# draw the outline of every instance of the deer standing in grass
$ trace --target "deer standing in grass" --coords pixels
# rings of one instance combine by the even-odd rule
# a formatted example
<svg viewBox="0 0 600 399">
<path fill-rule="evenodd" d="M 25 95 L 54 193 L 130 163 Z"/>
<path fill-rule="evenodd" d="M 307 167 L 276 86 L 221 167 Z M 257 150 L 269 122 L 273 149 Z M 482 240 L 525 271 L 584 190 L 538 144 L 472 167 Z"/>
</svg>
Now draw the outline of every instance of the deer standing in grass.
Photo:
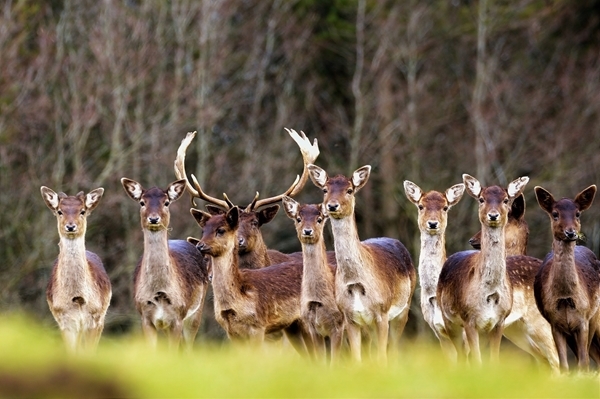
<svg viewBox="0 0 600 399">
<path fill-rule="evenodd" d="M 482 229 L 481 251 L 463 251 L 451 255 L 444 264 L 438 280 L 437 297 L 446 329 L 454 345 L 460 360 L 466 359 L 466 352 L 463 343 L 463 330 L 466 337 L 470 353 L 476 363 L 481 364 L 481 355 L 479 343 L 480 334 L 485 334 L 489 341 L 490 349 L 490 356 L 493 361 L 497 361 L 505 320 L 511 311 L 513 299 L 513 288 L 510 282 L 506 265 L 505 228 L 511 203 L 523 190 L 529 179 L 522 177 L 511 182 L 506 189 L 498 186 L 483 187 L 479 181 L 468 174 L 463 174 L 463 181 L 469 194 L 479 201 L 479 218 Z"/>
<path fill-rule="evenodd" d="M 239 268 L 259 268 L 290 260 L 290 255 L 282 253 L 276 250 L 268 249 L 264 241 L 260 228 L 265 224 L 270 222 L 276 215 L 279 209 L 278 203 L 286 195 L 292 197 L 298 194 L 303 188 L 308 180 L 308 174 L 307 165 L 314 162 L 319 154 L 318 143 L 316 139 L 312 145 L 304 133 L 298 134 L 294 129 L 285 129 L 299 147 L 303 158 L 303 172 L 300 178 L 295 180 L 288 190 L 279 195 L 258 200 L 258 192 L 252 202 L 241 211 L 238 229 L 239 250 L 240 254 L 239 261 Z M 205 193 L 194 176 L 192 175 L 193 184 L 189 182 L 185 169 L 185 157 L 187 149 L 195 136 L 196 132 L 189 132 L 181 142 L 174 165 L 175 173 L 178 179 L 185 179 L 187 189 L 193 198 L 198 198 L 208 202 L 207 209 L 211 214 L 222 214 L 231 209 L 234 205 L 225 194 L 225 200 L 220 200 Z"/>
<path fill-rule="evenodd" d="M 249 341 L 260 345 L 267 334 L 283 331 L 295 348 L 302 354 L 312 350 L 312 343 L 304 340 L 309 338 L 305 327 L 302 322 L 300 312 L 300 300 L 302 273 L 302 260 L 297 260 L 257 269 L 240 269 L 237 231 L 240 220 L 240 211 L 236 205 L 225 213 L 215 215 L 192 208 L 191 213 L 203 231 L 201 240 L 190 237 L 188 241 L 196 246 L 201 253 L 212 257 L 213 269 L 212 285 L 214 296 L 214 308 L 215 318 L 225 331 L 230 339 L 236 341 Z"/>
<path fill-rule="evenodd" d="M 323 232 L 328 216 L 322 204 L 300 204 L 291 198 L 284 195 L 282 202 L 286 213 L 290 219 L 294 220 L 298 238 L 302 245 L 303 272 L 301 288 L 301 315 L 310 332 L 316 350 L 326 358 L 327 354 L 324 339 L 329 339 L 329 356 L 331 363 L 335 361 L 341 349 L 344 330 L 344 316 L 337 304 L 335 297 L 335 276 L 336 268 L 334 264 L 329 262 L 324 239 Z"/>
<path fill-rule="evenodd" d="M 156 346 L 158 331 L 165 331 L 171 348 L 178 347 L 182 336 L 188 349 L 192 347 L 201 322 L 203 306 L 208 284 L 207 260 L 198 252 L 195 247 L 184 240 L 168 240 L 168 228 L 170 221 L 169 205 L 181 197 L 185 189 L 185 180 L 179 180 L 172 183 L 165 190 L 155 187 L 146 190 L 140 183 L 123 177 L 121 181 L 125 191 L 131 199 L 139 203 L 141 222 L 144 238 L 144 252 L 134 271 L 134 299 L 137 310 L 141 315 L 143 332 L 147 340 L 152 346 Z"/>
<path fill-rule="evenodd" d="M 407 179 L 404 183 L 405 192 L 409 200 L 417 206 L 418 212 L 417 222 L 420 232 L 421 242 L 418 268 L 419 282 L 421 288 L 420 301 L 423 317 L 436 335 L 445 354 L 452 359 L 456 358 L 456 350 L 448 337 L 436 298 L 436 292 L 439 274 L 446 259 L 445 238 L 449 209 L 460 201 L 464 193 L 465 187 L 464 183 L 456 184 L 449 188 L 443 193 L 436 191 L 423 192 L 422 188 Z"/>
<path fill-rule="evenodd" d="M 510 281 L 513 288 L 513 303 L 511 312 L 505 321 L 504 336 L 517 346 L 530 354 L 540 363 L 549 365 L 553 371 L 559 371 L 559 363 L 558 354 L 553 339 L 550 325 L 541 314 L 536 305 L 533 288 L 535 277 L 542 264 L 542 260 L 526 255 L 529 232 L 528 224 L 525 220 L 525 203 L 524 194 L 515 197 L 510 209 L 505 230 L 506 265 Z M 468 241 L 474 248 L 481 249 L 481 230 Z"/>
<path fill-rule="evenodd" d="M 46 296 L 50 310 L 58 324 L 63 338 L 68 349 L 74 352 L 83 349 L 95 349 L 103 331 L 106 312 L 112 295 L 110 280 L 99 257 L 85 248 L 85 235 L 87 228 L 87 218 L 98 205 L 104 191 L 102 187 L 85 194 L 81 191 L 75 196 L 68 196 L 64 193 L 56 193 L 48 187 L 41 186 L 41 194 L 47 206 L 57 218 L 59 237 L 59 255 L 54 264 L 47 288 Z"/>
<path fill-rule="evenodd" d="M 384 237 L 360 241 L 354 214 L 355 202 L 355 195 L 368 181 L 371 168 L 367 165 L 356 170 L 350 178 L 340 175 L 329 177 L 324 169 L 312 164 L 308 166 L 311 179 L 315 185 L 324 191 L 323 203 L 331 220 L 337 264 L 335 289 L 338 306 L 345 315 L 346 324 L 352 356 L 356 361 L 361 361 L 361 329 L 376 333 L 378 357 L 381 362 L 387 362 L 388 333 L 390 333 L 392 346 L 396 346 L 407 322 L 410 304 L 416 283 L 416 272 L 409 253 L 402 243 L 395 239 Z"/>
<path fill-rule="evenodd" d="M 578 367 L 584 371 L 588 369 L 590 355 L 600 364 L 600 262 L 592 251 L 583 246 L 575 246 L 581 229 L 580 214 L 591 206 L 597 189 L 593 184 L 579 193 L 573 200 L 565 198 L 556 201 L 550 192 L 539 186 L 534 187 L 539 206 L 550 216 L 553 240 L 552 251 L 546 257 L 535 279 L 534 288 L 536 302 L 542 314 L 550 323 L 559 358 L 561 371 L 567 371 L 569 367 L 567 360 L 567 344 L 573 349 L 578 360 Z"/>
</svg>

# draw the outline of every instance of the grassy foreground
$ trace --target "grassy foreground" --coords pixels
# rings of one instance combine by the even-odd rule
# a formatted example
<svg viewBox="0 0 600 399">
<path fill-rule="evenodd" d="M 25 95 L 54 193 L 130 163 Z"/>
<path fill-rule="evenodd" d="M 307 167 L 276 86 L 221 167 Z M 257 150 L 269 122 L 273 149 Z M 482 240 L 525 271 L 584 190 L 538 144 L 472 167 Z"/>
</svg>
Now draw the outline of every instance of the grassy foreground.
<svg viewBox="0 0 600 399">
<path fill-rule="evenodd" d="M 479 397 L 494 398 L 552 398 L 556 397 L 587 398 L 600 398 L 600 379 L 597 374 L 582 376 L 551 376 L 547 370 L 541 370 L 522 356 L 511 356 L 509 351 L 501 353 L 501 365 L 479 368 L 451 367 L 445 362 L 437 345 L 404 342 L 402 356 L 392 357 L 386 368 L 369 362 L 359 365 L 343 362 L 334 368 L 313 363 L 301 358 L 289 347 L 273 344 L 259 350 L 227 344 L 211 346 L 198 341 L 194 353 L 171 353 L 165 349 L 149 350 L 140 337 L 114 339 L 103 338 L 97 353 L 72 356 L 66 355 L 57 331 L 15 316 L 0 316 L 0 397 L 58 397 L 62 398 L 101 397 L 192 397 L 197 398 L 274 397 L 278 398 L 313 397 L 335 398 L 340 397 L 367 398 L 394 397 L 429 398 Z"/>
</svg>

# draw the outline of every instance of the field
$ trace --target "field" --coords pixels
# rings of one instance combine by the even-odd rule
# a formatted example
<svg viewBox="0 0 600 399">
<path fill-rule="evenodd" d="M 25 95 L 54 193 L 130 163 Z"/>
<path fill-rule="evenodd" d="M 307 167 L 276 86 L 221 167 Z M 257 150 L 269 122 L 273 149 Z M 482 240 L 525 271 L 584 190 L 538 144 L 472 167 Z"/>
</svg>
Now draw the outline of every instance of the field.
<svg viewBox="0 0 600 399">
<path fill-rule="evenodd" d="M 213 398 L 258 397 L 289 398 L 299 397 L 352 398 L 410 397 L 415 398 L 493 397 L 502 398 L 548 398 L 553 397 L 600 398 L 600 381 L 598 374 L 562 376 L 552 376 L 521 355 L 512 355 L 510 350 L 502 352 L 500 365 L 475 368 L 449 366 L 444 360 L 437 345 L 409 342 L 404 342 L 402 355 L 391 358 L 387 367 L 368 362 L 358 365 L 345 361 L 334 367 L 314 363 L 300 357 L 289 347 L 279 344 L 269 344 L 261 350 L 227 344 L 211 345 L 198 341 L 193 353 L 172 353 L 161 347 L 154 351 L 148 349 L 141 337 L 103 338 L 96 354 L 66 355 L 56 329 L 38 324 L 20 317 L 3 315 L 0 325 L 0 397 L 58 397 L 62 398 L 99 397 L 204 397 Z"/>
</svg>

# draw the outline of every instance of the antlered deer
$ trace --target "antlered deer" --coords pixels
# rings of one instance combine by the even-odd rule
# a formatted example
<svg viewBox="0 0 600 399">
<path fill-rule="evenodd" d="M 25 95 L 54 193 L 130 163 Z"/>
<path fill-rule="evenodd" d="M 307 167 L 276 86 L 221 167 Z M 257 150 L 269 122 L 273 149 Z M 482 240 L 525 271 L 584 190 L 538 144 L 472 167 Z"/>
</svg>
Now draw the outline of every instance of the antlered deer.
<svg viewBox="0 0 600 399">
<path fill-rule="evenodd" d="M 157 342 L 157 331 L 165 331 L 171 347 L 177 348 L 182 336 L 189 350 L 192 346 L 201 322 L 202 310 L 208 284 L 207 260 L 198 252 L 195 247 L 184 240 L 168 240 L 168 228 L 170 221 L 169 205 L 181 197 L 185 189 L 185 181 L 179 180 L 172 183 L 165 190 L 155 187 L 146 190 L 140 183 L 130 179 L 121 178 L 122 185 L 129 197 L 139 203 L 141 222 L 144 238 L 144 251 L 134 271 L 134 299 L 137 310 L 141 315 L 143 332 L 150 345 L 155 346 Z"/>
<path fill-rule="evenodd" d="M 334 240 L 335 254 L 337 260 L 336 283 L 336 300 L 345 317 L 352 356 L 357 361 L 361 361 L 361 328 L 377 331 L 378 358 L 384 363 L 387 359 L 388 332 L 392 335 L 391 342 L 396 346 L 407 322 L 410 304 L 416 283 L 416 272 L 409 253 L 402 243 L 395 239 L 384 237 L 360 241 L 354 215 L 355 195 L 366 183 L 369 177 L 371 168 L 367 165 L 356 170 L 349 179 L 341 174 L 330 178 L 324 170 L 313 164 L 308 165 L 311 179 L 315 185 L 323 190 L 325 208 L 330 217 Z"/>
<path fill-rule="evenodd" d="M 461 200 L 466 186 L 462 183 L 454 185 L 442 193 L 433 190 L 425 193 L 419 186 L 407 179 L 404 183 L 405 192 L 409 200 L 417 206 L 418 212 L 417 222 L 420 232 L 421 241 L 418 269 L 419 281 L 421 289 L 420 303 L 424 319 L 434 332 L 439 341 L 444 352 L 450 358 L 456 358 L 456 352 L 452 343 L 448 337 L 436 298 L 436 292 L 439 274 L 446 259 L 445 238 L 449 209 Z"/>
<path fill-rule="evenodd" d="M 60 241 L 58 257 L 54 263 L 46 294 L 47 300 L 50 310 L 58 324 L 67 348 L 73 352 L 85 348 L 95 350 L 103 331 L 105 318 L 112 294 L 110 280 L 99 257 L 85 248 L 85 235 L 87 227 L 87 218 L 97 206 L 104 192 L 104 188 L 98 188 L 86 194 L 80 192 L 75 196 L 68 196 L 62 192 L 57 194 L 48 187 L 41 186 L 41 194 L 46 204 L 57 218 Z"/>
<path fill-rule="evenodd" d="M 482 187 L 479 181 L 468 174 L 463 174 L 463 181 L 469 194 L 479 201 L 479 218 L 482 229 L 481 251 L 464 251 L 451 255 L 444 264 L 438 280 L 437 297 L 446 329 L 457 351 L 459 359 L 464 360 L 466 356 L 463 339 L 464 330 L 470 352 L 477 363 L 481 363 L 481 354 L 479 344 L 479 334 L 485 334 L 489 340 L 491 359 L 497 361 L 505 320 L 512 308 L 513 294 L 506 267 L 505 228 L 511 203 L 523 190 L 529 179 L 522 177 L 511 182 L 506 189 L 498 186 Z"/>
<path fill-rule="evenodd" d="M 313 145 L 302 131 L 299 135 L 295 130 L 286 128 L 286 130 L 299 147 L 303 158 L 303 172 L 300 178 L 295 180 L 288 190 L 279 195 L 259 200 L 257 192 L 252 202 L 241 211 L 238 229 L 239 251 L 240 255 L 239 262 L 239 268 L 258 268 L 291 260 L 288 255 L 275 250 L 268 250 L 259 227 L 269 222 L 275 217 L 279 209 L 278 203 L 284 195 L 292 197 L 298 194 L 305 185 L 308 179 L 307 165 L 314 162 L 319 154 L 318 142 L 315 138 Z M 226 196 L 224 200 L 220 200 L 205 193 L 196 179 L 192 174 L 193 185 L 188 181 L 185 169 L 185 157 L 186 151 L 197 132 L 189 132 L 181 142 L 174 165 L 175 173 L 178 179 L 186 179 L 186 186 L 193 198 L 198 198 L 208 202 L 207 209 L 212 215 L 221 214 L 231 209 L 234 205 Z"/>
<path fill-rule="evenodd" d="M 578 360 L 578 367 L 583 370 L 588 370 L 590 354 L 598 363 L 600 356 L 600 262 L 592 251 L 583 246 L 576 246 L 576 241 L 579 236 L 581 226 L 580 214 L 591 206 L 597 190 L 594 184 L 579 193 L 573 200 L 565 198 L 556 201 L 550 192 L 539 186 L 534 187 L 539 206 L 550 216 L 553 239 L 552 250 L 546 257 L 535 279 L 534 288 L 536 302 L 542 314 L 550 323 L 559 358 L 561 370 L 567 371 L 569 367 L 567 360 L 567 344 L 572 347 Z"/>
<path fill-rule="evenodd" d="M 213 267 L 212 285 L 214 296 L 214 308 L 215 318 L 225 331 L 230 339 L 237 341 L 241 340 L 262 343 L 266 334 L 283 331 L 297 350 L 302 353 L 312 349 L 312 343 L 304 341 L 304 335 L 307 331 L 301 320 L 300 309 L 300 300 L 302 273 L 302 260 L 297 260 L 257 269 L 239 269 L 239 257 L 237 231 L 240 219 L 240 212 L 238 206 L 234 206 L 224 214 L 212 215 L 206 212 L 192 208 L 190 212 L 203 230 L 201 239 L 188 238 L 189 242 L 196 245 L 197 250 L 212 257 Z"/>
<path fill-rule="evenodd" d="M 329 357 L 332 364 L 339 355 L 342 343 L 344 328 L 344 316 L 338 307 L 335 297 L 335 265 L 329 262 L 324 239 L 323 232 L 328 217 L 322 204 L 300 204 L 291 198 L 284 195 L 282 202 L 286 213 L 290 219 L 294 220 L 298 238 L 302 245 L 303 272 L 301 288 L 301 315 L 310 333 L 316 348 L 321 353 L 326 355 L 323 338 L 329 338 Z"/>
</svg>

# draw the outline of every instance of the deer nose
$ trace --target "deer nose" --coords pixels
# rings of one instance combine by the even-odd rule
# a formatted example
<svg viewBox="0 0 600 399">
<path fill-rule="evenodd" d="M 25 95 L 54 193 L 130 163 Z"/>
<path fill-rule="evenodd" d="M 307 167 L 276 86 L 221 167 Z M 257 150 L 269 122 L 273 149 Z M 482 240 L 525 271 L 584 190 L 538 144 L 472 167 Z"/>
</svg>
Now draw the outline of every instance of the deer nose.
<svg viewBox="0 0 600 399">
<path fill-rule="evenodd" d="M 565 231 L 565 236 L 566 234 L 567 239 L 571 240 L 575 240 L 577 238 L 577 234 L 573 229 L 569 229 Z"/>
<path fill-rule="evenodd" d="M 303 229 L 303 235 L 308 236 L 312 236 L 313 234 L 313 230 L 311 229 Z"/>
<path fill-rule="evenodd" d="M 429 229 L 437 229 L 439 224 L 437 221 L 429 221 L 427 222 Z"/>
<path fill-rule="evenodd" d="M 160 220 L 160 218 L 158 217 L 148 217 L 148 220 L 150 224 L 158 224 Z"/>
<path fill-rule="evenodd" d="M 69 232 L 75 232 L 77 228 L 78 227 L 74 224 L 67 224 L 65 227 L 68 233 Z"/>
<path fill-rule="evenodd" d="M 333 212 L 337 211 L 339 208 L 339 204 L 335 203 L 328 203 L 327 206 L 328 211 Z"/>
<path fill-rule="evenodd" d="M 242 237 L 241 237 L 237 239 L 239 240 L 238 241 L 239 247 L 243 249 L 246 248 L 247 244 L 245 239 Z"/>
<path fill-rule="evenodd" d="M 210 247 L 203 242 L 199 242 L 196 246 L 197 250 L 204 254 L 210 250 Z"/>
<path fill-rule="evenodd" d="M 490 212 L 489 214 L 488 212 L 488 217 L 489 221 L 498 221 L 499 217 L 499 213 L 495 212 L 494 213 Z"/>
</svg>

